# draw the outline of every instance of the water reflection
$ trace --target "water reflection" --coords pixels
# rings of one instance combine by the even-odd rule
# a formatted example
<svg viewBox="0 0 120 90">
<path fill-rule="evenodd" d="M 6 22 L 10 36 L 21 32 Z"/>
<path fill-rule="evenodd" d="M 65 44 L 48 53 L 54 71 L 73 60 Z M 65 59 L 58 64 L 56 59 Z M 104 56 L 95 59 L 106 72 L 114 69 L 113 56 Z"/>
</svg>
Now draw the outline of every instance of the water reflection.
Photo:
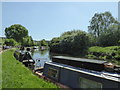
<svg viewBox="0 0 120 90">
<path fill-rule="evenodd" d="M 47 54 L 48 53 L 49 54 L 48 50 L 41 50 L 40 52 L 41 56 L 43 56 Z"/>
<path fill-rule="evenodd" d="M 35 68 L 42 67 L 44 67 L 45 62 L 47 62 L 51 61 L 50 57 L 49 50 L 43 50 L 35 49 L 30 52 L 32 52 L 32 56 L 35 61 Z"/>
</svg>

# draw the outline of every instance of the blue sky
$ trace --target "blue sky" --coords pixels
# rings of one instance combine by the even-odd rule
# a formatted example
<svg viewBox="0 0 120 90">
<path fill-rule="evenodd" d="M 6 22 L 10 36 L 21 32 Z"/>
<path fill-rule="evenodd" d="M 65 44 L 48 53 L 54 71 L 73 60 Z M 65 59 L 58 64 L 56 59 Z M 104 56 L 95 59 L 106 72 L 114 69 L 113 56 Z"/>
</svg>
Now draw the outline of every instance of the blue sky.
<svg viewBox="0 0 120 90">
<path fill-rule="evenodd" d="M 2 32 L 4 35 L 4 29 L 14 24 L 20 24 L 27 28 L 29 31 L 29 35 L 31 35 L 32 36 L 34 40 L 39 40 L 43 39 L 50 40 L 54 37 L 59 37 L 63 32 L 68 31 L 75 29 L 86 31 L 88 30 L 87 26 L 91 23 L 88 23 L 95 13 L 99 13 L 107 11 L 109 11 L 112 13 L 113 17 L 118 18 L 118 3 L 116 2 L 3 2 L 2 5 Z"/>
</svg>

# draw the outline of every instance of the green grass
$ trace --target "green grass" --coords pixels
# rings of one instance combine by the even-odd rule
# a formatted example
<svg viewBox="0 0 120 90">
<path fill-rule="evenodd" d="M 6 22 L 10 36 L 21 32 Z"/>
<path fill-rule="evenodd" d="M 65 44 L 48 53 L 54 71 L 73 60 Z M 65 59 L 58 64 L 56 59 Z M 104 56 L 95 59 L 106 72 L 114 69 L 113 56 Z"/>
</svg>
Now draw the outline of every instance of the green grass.
<svg viewBox="0 0 120 90">
<path fill-rule="evenodd" d="M 120 47 L 118 46 L 114 46 L 104 47 L 92 46 L 94 47 L 90 47 L 88 50 L 88 55 L 86 55 L 87 58 L 94 59 L 98 59 L 107 60 L 108 62 L 112 62 L 112 63 L 120 65 L 120 60 L 119 62 L 120 54 Z"/>
<path fill-rule="evenodd" d="M 116 54 L 116 50 L 114 50 L 120 47 L 116 46 L 112 46 L 108 47 L 103 47 L 93 46 L 95 47 L 90 47 L 89 50 L 89 52 L 95 52 L 106 53 L 110 53 L 115 52 Z"/>
<path fill-rule="evenodd" d="M 21 63 L 14 58 L 13 54 L 14 50 L 9 50 L 5 52 L 2 55 L 2 80 L 3 78 L 2 84 L 2 88 L 57 88 L 57 86 L 52 83 L 44 81 L 43 79 L 38 78 L 38 76 L 34 75 L 30 70 Z"/>
</svg>

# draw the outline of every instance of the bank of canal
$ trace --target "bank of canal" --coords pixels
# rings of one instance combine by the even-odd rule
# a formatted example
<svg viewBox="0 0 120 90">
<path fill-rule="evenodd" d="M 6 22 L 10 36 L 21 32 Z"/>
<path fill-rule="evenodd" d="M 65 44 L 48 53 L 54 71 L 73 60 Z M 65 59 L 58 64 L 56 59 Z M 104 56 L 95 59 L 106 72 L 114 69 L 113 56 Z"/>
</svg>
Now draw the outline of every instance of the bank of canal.
<svg viewBox="0 0 120 90">
<path fill-rule="evenodd" d="M 41 79 L 35 75 L 27 68 L 20 62 L 14 58 L 13 54 L 15 50 L 12 49 L 2 53 L 2 88 L 57 88 L 57 86 L 52 83 L 44 81 L 45 80 Z"/>
</svg>

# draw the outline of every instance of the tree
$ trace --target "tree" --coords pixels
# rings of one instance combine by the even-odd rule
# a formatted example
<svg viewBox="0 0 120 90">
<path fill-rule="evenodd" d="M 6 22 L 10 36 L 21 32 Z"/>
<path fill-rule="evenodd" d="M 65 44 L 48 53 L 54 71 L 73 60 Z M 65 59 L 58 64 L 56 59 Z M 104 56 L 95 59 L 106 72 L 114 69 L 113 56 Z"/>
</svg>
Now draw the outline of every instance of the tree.
<svg viewBox="0 0 120 90">
<path fill-rule="evenodd" d="M 13 39 L 5 39 L 4 44 L 7 46 L 14 46 L 19 44 Z"/>
<path fill-rule="evenodd" d="M 28 36 L 28 30 L 23 26 L 19 24 L 15 24 L 13 25 L 12 25 L 9 27 L 5 29 L 5 34 L 8 39 L 12 39 L 16 40 L 16 41 L 21 43 L 23 41 L 23 37 L 24 38 Z"/>
<path fill-rule="evenodd" d="M 30 45 L 33 46 L 34 44 L 33 38 L 30 36 L 29 37 L 31 41 Z"/>
<path fill-rule="evenodd" d="M 61 49 L 62 51 L 63 49 L 63 52 L 70 54 L 78 55 L 76 54 L 81 55 L 83 55 L 86 51 L 89 45 L 89 38 L 86 32 L 79 30 L 72 30 L 74 31 L 69 32 L 71 31 L 67 32 L 66 31 L 63 35 L 62 33 L 62 39 L 60 43 Z"/>
<path fill-rule="evenodd" d="M 74 31 L 70 31 L 63 33 L 60 37 L 54 38 L 52 39 L 50 45 L 50 50 L 53 52 L 62 53 L 74 55 L 81 55 L 85 54 L 86 51 L 89 45 L 89 38 L 87 33 L 83 31 L 79 30 L 72 30 Z"/>
<path fill-rule="evenodd" d="M 100 13 L 95 13 L 95 14 L 90 21 L 90 26 L 88 26 L 88 30 L 90 34 L 94 35 L 96 38 L 100 36 L 102 33 L 106 33 L 109 27 L 109 26 L 118 24 L 119 22 L 115 19 L 114 18 L 110 12 L 103 12 L 105 13 L 102 13 L 98 14 Z"/>
<path fill-rule="evenodd" d="M 35 46 L 39 46 L 40 45 L 40 41 L 37 41 L 33 40 L 33 45 Z"/>
<path fill-rule="evenodd" d="M 60 52 L 60 42 L 61 38 L 59 37 L 55 37 L 50 41 L 49 45 L 50 49 L 50 51 L 55 52 Z"/>
<path fill-rule="evenodd" d="M 44 40 L 46 39 L 44 39 L 40 41 L 40 45 L 43 46 L 48 46 L 48 43 Z"/>
<path fill-rule="evenodd" d="M 33 45 L 33 41 L 31 36 L 26 36 L 28 37 L 24 37 L 23 40 L 22 45 L 25 46 L 32 46 Z"/>
<path fill-rule="evenodd" d="M 100 45 L 101 46 L 110 46 L 119 45 L 120 35 L 120 30 L 119 25 L 112 25 L 108 28 L 107 33 L 102 33 L 100 37 L 99 36 L 98 41 Z"/>
</svg>

